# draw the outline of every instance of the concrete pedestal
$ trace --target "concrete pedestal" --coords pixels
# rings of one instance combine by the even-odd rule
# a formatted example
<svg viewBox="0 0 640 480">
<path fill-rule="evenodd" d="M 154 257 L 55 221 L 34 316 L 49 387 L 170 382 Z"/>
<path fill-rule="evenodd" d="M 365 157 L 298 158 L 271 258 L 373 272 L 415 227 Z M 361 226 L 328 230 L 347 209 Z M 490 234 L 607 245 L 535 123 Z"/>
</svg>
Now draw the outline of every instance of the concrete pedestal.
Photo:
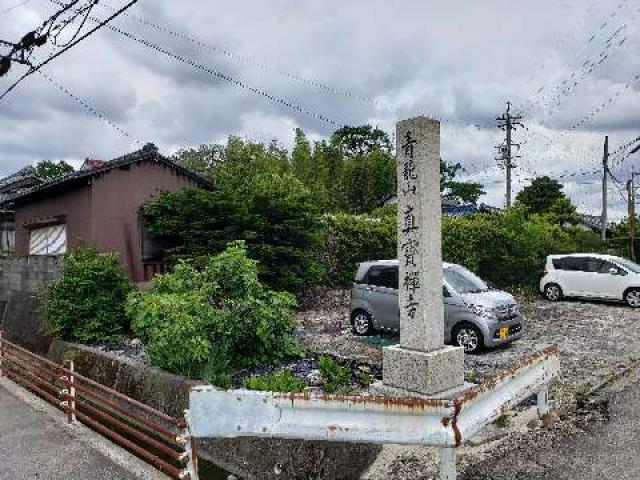
<svg viewBox="0 0 640 480">
<path fill-rule="evenodd" d="M 383 349 L 384 385 L 390 387 L 426 395 L 430 395 L 458 388 L 464 386 L 464 350 L 460 347 L 448 346 L 428 352 L 407 349 L 400 346 L 391 346 Z"/>
</svg>

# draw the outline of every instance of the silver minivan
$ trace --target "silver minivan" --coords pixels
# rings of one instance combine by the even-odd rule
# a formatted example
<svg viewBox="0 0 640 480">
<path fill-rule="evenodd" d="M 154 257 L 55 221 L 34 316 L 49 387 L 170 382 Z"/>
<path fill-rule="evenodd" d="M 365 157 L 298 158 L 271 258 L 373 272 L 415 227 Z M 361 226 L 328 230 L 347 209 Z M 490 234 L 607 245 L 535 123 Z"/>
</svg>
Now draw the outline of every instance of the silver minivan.
<svg viewBox="0 0 640 480">
<path fill-rule="evenodd" d="M 444 343 L 462 346 L 466 353 L 476 353 L 484 347 L 492 347 L 508 343 L 521 337 L 523 333 L 523 327 L 517 304 L 511 294 L 490 288 L 482 279 L 460 265 L 443 263 L 443 290 L 445 333 Z M 399 314 L 398 289 L 399 265 L 397 260 L 382 260 L 361 263 L 356 274 L 351 293 L 351 322 L 355 335 L 369 335 L 376 331 L 390 332 L 395 333 L 399 332 Z"/>
</svg>

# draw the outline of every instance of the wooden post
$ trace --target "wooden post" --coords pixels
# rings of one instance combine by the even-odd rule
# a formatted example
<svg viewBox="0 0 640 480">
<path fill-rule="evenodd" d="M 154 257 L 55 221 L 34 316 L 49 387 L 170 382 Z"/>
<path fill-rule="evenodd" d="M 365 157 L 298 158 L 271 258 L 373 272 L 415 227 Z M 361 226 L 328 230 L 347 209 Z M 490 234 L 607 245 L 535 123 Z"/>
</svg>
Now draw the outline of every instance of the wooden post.
<svg viewBox="0 0 640 480">
<path fill-rule="evenodd" d="M 64 367 L 72 373 L 67 374 L 69 384 L 67 388 L 68 392 L 67 403 L 68 409 L 67 411 L 68 423 L 76 422 L 75 407 L 76 409 L 75 399 L 76 393 L 74 385 L 75 379 L 73 374 L 74 370 L 74 364 L 73 360 L 64 360 Z"/>
</svg>

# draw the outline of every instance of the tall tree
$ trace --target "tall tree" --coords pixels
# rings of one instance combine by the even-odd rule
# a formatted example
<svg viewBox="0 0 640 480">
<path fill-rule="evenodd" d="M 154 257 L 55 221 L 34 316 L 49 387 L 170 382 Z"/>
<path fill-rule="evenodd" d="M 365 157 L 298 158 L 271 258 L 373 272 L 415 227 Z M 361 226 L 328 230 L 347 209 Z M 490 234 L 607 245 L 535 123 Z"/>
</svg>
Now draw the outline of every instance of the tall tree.
<svg viewBox="0 0 640 480">
<path fill-rule="evenodd" d="M 196 148 L 181 149 L 173 155 L 172 160 L 184 167 L 196 172 L 206 175 L 212 175 L 215 168 L 225 161 L 226 149 L 225 145 L 211 144 L 203 144 Z"/>
<path fill-rule="evenodd" d="M 449 199 L 463 203 L 469 203 L 476 204 L 479 198 L 486 193 L 482 185 L 478 183 L 470 182 L 449 181 L 446 185 L 446 192 L 443 197 Z"/>
<path fill-rule="evenodd" d="M 312 156 L 311 145 L 302 129 L 296 127 L 295 132 L 294 147 L 292 151 L 291 160 L 292 173 L 304 184 L 308 186 L 314 182 L 317 172 L 314 172 L 312 161 Z"/>
<path fill-rule="evenodd" d="M 356 126 L 358 127 L 345 126 L 335 131 L 332 136 L 332 141 L 342 145 L 345 155 L 352 157 L 365 155 L 376 150 L 381 150 L 388 154 L 392 154 L 392 144 L 387 133 L 378 128 L 375 128 L 370 125 Z"/>
<path fill-rule="evenodd" d="M 449 183 L 453 181 L 457 174 L 462 168 L 461 163 L 449 163 L 441 158 L 440 161 L 440 189 L 441 193 L 445 191 Z"/>
<path fill-rule="evenodd" d="M 74 168 L 65 161 L 60 161 L 57 163 L 47 160 L 39 162 L 35 165 L 36 175 L 41 179 L 45 181 L 50 181 L 67 174 L 74 172 Z"/>
<path fill-rule="evenodd" d="M 548 213 L 556 202 L 560 199 L 566 197 L 562 191 L 563 187 L 558 181 L 547 176 L 542 176 L 534 179 L 530 185 L 522 189 L 516 197 L 516 202 L 526 206 L 530 213 Z"/>
<path fill-rule="evenodd" d="M 333 212 L 342 210 L 346 203 L 345 190 L 345 186 L 342 180 L 344 174 L 345 164 L 345 158 L 343 154 L 341 146 L 328 142 L 325 139 L 314 143 L 313 158 L 313 164 L 316 170 L 316 174 L 320 177 L 321 203 L 323 210 Z"/>
</svg>

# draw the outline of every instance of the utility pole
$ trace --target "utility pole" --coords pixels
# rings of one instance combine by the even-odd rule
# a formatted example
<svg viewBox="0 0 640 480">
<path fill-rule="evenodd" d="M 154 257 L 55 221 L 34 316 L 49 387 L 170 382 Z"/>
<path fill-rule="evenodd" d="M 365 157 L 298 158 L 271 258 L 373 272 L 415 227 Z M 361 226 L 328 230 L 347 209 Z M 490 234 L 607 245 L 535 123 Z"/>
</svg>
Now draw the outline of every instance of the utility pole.
<svg viewBox="0 0 640 480">
<path fill-rule="evenodd" d="M 631 178 L 627 183 L 628 197 L 628 217 L 629 239 L 629 253 L 631 261 L 635 261 L 635 179 L 636 173 L 632 171 Z"/>
<path fill-rule="evenodd" d="M 607 214 L 607 183 L 609 172 L 608 159 L 609 161 L 608 136 L 605 136 L 604 150 L 603 159 L 603 167 L 602 190 L 602 204 L 601 227 L 601 239 L 603 243 L 606 242 Z"/>
<path fill-rule="evenodd" d="M 519 121 L 523 117 L 510 114 L 511 102 L 507 100 L 507 110 L 502 116 L 496 119 L 498 123 L 496 126 L 506 132 L 505 142 L 495 147 L 500 154 L 494 159 L 506 170 L 506 206 L 508 209 L 511 205 L 512 189 L 512 169 L 516 167 L 512 159 L 522 157 L 519 155 L 513 156 L 512 147 L 520 148 L 520 144 L 512 143 L 512 133 L 516 126 L 525 127 Z"/>
</svg>

